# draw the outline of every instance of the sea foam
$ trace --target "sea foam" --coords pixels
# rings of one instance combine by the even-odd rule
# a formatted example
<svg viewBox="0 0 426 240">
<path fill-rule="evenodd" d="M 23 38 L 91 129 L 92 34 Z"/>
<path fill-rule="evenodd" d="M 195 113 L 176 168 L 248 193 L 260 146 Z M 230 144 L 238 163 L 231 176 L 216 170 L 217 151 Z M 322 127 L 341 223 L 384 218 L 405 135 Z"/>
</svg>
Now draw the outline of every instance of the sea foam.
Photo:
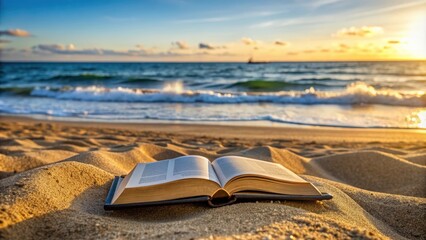
<svg viewBox="0 0 426 240">
<path fill-rule="evenodd" d="M 169 86 L 165 89 L 161 90 L 136 89 L 121 87 L 111 88 L 96 86 L 68 88 L 62 90 L 46 88 L 36 88 L 31 92 L 31 96 L 44 97 L 59 99 L 90 101 L 131 102 L 151 102 L 188 103 L 209 103 L 216 104 L 239 103 L 267 103 L 290 104 L 329 104 L 344 105 L 367 104 L 374 104 L 400 106 L 409 106 L 422 107 L 426 106 L 426 93 L 422 91 L 414 91 L 406 92 L 387 89 L 377 89 L 363 82 L 357 82 L 348 85 L 346 89 L 339 91 L 319 91 L 314 88 L 310 88 L 303 91 L 285 91 L 270 93 L 231 92 L 211 91 L 199 90 L 201 91 L 184 90 L 182 86 L 178 85 L 174 86 L 179 89 L 174 91 L 173 86 Z"/>
</svg>

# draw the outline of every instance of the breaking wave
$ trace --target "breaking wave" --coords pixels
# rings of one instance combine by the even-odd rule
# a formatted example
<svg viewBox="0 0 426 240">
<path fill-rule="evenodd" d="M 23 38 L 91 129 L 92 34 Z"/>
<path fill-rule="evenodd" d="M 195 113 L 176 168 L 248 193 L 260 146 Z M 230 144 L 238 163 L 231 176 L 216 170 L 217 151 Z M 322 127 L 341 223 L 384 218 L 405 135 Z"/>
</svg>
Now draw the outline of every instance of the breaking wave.
<svg viewBox="0 0 426 240">
<path fill-rule="evenodd" d="M 319 91 L 312 87 L 303 91 L 260 92 L 255 93 L 243 92 L 199 91 L 184 90 L 182 86 L 177 84 L 168 86 L 162 90 L 137 89 L 121 87 L 111 88 L 95 86 L 83 87 L 75 87 L 63 89 L 41 88 L 34 88 L 29 95 L 33 96 L 60 99 L 89 101 L 130 102 L 145 102 L 192 103 L 207 103 L 216 104 L 239 103 L 266 103 L 289 104 L 328 104 L 345 105 L 374 104 L 398 106 L 409 106 L 422 107 L 426 106 L 426 93 L 422 91 L 413 92 L 405 92 L 388 89 L 377 89 L 363 82 L 357 82 L 349 85 L 344 90 L 336 91 Z"/>
</svg>

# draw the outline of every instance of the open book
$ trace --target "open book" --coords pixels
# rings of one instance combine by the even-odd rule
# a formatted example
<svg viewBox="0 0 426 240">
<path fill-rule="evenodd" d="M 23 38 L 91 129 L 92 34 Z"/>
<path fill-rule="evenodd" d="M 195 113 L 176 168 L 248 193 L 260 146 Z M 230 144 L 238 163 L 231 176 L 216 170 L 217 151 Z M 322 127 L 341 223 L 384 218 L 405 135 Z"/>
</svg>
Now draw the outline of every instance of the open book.
<svg viewBox="0 0 426 240">
<path fill-rule="evenodd" d="M 229 204 L 238 200 L 260 200 L 264 199 L 275 200 L 322 200 L 331 199 L 331 195 L 322 193 L 313 185 L 286 168 L 279 164 L 235 156 L 227 156 L 219 158 L 211 162 L 207 158 L 200 156 L 185 156 L 151 163 L 139 163 L 126 177 L 115 177 L 104 206 L 105 209 L 115 209 L 128 206 L 136 206 L 205 201 L 214 206 Z"/>
</svg>

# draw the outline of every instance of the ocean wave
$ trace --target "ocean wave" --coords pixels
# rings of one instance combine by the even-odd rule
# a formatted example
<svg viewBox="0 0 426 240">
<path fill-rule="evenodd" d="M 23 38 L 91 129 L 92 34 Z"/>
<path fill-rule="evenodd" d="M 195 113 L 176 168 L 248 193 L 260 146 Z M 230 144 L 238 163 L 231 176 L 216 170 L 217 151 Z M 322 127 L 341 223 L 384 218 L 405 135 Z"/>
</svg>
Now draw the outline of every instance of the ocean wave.
<svg viewBox="0 0 426 240">
<path fill-rule="evenodd" d="M 365 72 L 357 71 L 359 72 L 353 71 L 331 71 L 329 72 L 323 72 L 326 74 L 346 75 L 370 75 L 374 76 L 379 75 L 389 76 L 404 77 L 425 77 L 426 75 L 426 73 L 411 73 L 391 72 L 383 72 L 385 71 L 379 72 Z"/>
<path fill-rule="evenodd" d="M 94 71 L 98 69 L 94 67 L 93 67 L 80 67 L 79 70 L 84 71 Z"/>
<path fill-rule="evenodd" d="M 279 73 L 283 74 L 296 75 L 313 74 L 317 74 L 317 71 L 311 70 L 289 70 L 287 71 L 280 71 Z"/>
<path fill-rule="evenodd" d="M 113 77 L 109 75 L 96 74 L 90 73 L 82 73 L 84 74 L 72 75 L 63 74 L 59 75 L 56 75 L 46 79 L 47 80 L 72 80 L 76 81 L 81 80 L 87 81 L 85 80 L 94 80 L 109 79 Z"/>
<path fill-rule="evenodd" d="M 284 91 L 271 93 L 265 92 L 256 93 L 240 92 L 198 91 L 184 90 L 182 86 L 169 86 L 164 90 L 155 90 L 124 88 L 125 87 L 110 88 L 94 86 L 86 87 L 79 87 L 64 89 L 37 88 L 31 91 L 31 96 L 44 97 L 60 99 L 91 101 L 132 102 L 158 102 L 181 103 L 209 103 L 216 104 L 239 103 L 266 103 L 289 104 L 331 104 L 342 105 L 375 104 L 401 106 L 415 106 L 422 107 L 426 106 L 426 93 L 422 92 L 402 92 L 394 90 L 377 89 L 362 82 L 357 82 L 349 85 L 346 89 L 339 91 L 319 91 L 314 88 L 310 88 L 303 91 Z"/>
<path fill-rule="evenodd" d="M 30 87 L 0 87 L 0 94 L 4 94 L 19 95 L 27 95 L 25 96 L 31 95 L 32 91 L 36 88 Z"/>
<path fill-rule="evenodd" d="M 328 85 L 318 83 L 314 83 L 310 82 L 310 83 L 299 82 L 299 81 L 300 80 L 290 82 L 278 81 L 266 80 L 260 79 L 256 79 L 258 80 L 253 80 L 241 82 L 237 82 L 229 85 L 225 87 L 226 89 L 233 88 L 242 88 L 247 90 L 256 91 L 277 91 L 287 89 L 299 88 L 308 87 L 322 87 L 322 86 L 326 87 Z M 308 79 L 301 79 L 300 81 L 303 81 Z"/>
<path fill-rule="evenodd" d="M 158 84 L 163 82 L 164 81 L 152 78 L 128 78 L 128 79 L 121 81 L 120 82 L 120 83 L 135 84 L 141 84 L 139 83 L 148 84 Z"/>
</svg>

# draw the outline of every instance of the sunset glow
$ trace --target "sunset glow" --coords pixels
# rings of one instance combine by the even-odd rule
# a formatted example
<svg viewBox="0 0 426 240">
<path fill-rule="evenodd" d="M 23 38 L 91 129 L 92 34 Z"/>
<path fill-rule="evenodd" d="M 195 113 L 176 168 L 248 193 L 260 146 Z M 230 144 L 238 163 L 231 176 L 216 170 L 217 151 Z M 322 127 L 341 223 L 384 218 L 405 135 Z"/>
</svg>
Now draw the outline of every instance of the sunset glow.
<svg viewBox="0 0 426 240">
<path fill-rule="evenodd" d="M 296 1 L 268 1 L 260 3 L 256 1 L 246 1 L 242 4 L 223 1 L 206 2 L 185 0 L 177 1 L 145 1 L 141 2 L 129 1 L 125 4 L 117 5 L 113 2 L 94 4 L 83 1 L 76 1 L 69 8 L 58 10 L 62 5 L 57 1 L 46 0 L 36 3 L 29 1 L 4 1 L 2 8 L 2 28 L 0 32 L 0 47 L 2 51 L 2 60 L 47 61 L 237 61 L 246 61 L 251 57 L 257 60 L 268 61 L 399 60 L 417 60 L 426 59 L 426 1 L 377 1 L 373 3 L 365 1 L 356 2 L 339 0 L 329 1 L 318 0 L 306 2 Z M 154 15 L 152 9 L 160 9 Z"/>
<path fill-rule="evenodd" d="M 417 113 L 418 119 L 418 127 L 421 128 L 426 128 L 426 111 L 421 111 Z"/>
<path fill-rule="evenodd" d="M 426 57 L 426 13 L 425 15 L 419 16 L 411 23 L 409 28 L 407 34 L 406 38 L 403 39 L 404 44 L 406 45 L 402 47 L 404 48 L 408 51 L 412 58 L 419 59 L 425 59 Z"/>
</svg>

